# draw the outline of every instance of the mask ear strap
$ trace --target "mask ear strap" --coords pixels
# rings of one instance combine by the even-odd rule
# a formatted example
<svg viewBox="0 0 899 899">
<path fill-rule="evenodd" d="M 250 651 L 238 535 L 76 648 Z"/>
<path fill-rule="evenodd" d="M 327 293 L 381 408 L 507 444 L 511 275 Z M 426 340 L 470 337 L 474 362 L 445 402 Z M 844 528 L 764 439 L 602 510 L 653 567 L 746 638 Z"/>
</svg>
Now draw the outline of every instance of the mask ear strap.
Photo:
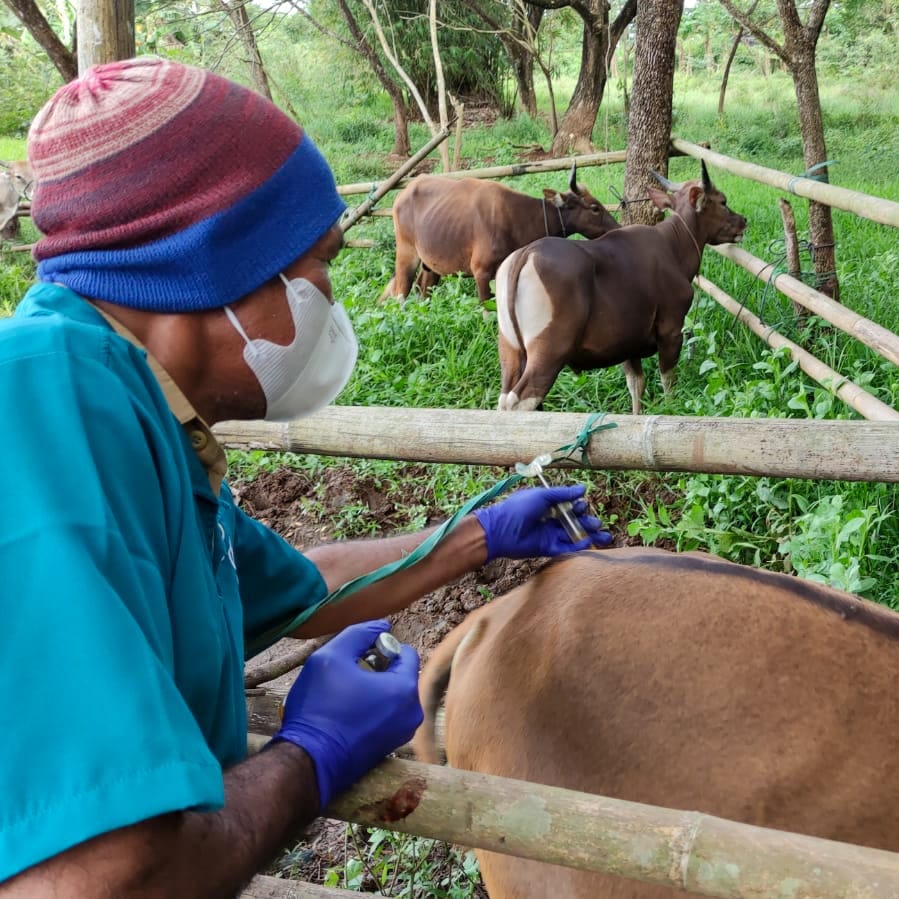
<svg viewBox="0 0 899 899">
<path fill-rule="evenodd" d="M 241 325 L 235 314 L 229 305 L 224 305 L 224 311 L 230 322 L 235 329 L 242 337 L 247 345 L 251 345 L 252 342 Z"/>
</svg>

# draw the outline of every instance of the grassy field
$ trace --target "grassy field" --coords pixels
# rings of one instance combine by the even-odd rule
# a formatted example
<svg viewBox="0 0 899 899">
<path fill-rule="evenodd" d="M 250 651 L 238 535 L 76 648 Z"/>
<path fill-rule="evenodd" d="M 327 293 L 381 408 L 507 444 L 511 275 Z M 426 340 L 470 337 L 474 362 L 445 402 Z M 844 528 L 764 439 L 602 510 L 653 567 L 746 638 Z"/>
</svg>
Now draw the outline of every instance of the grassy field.
<svg viewBox="0 0 899 899">
<path fill-rule="evenodd" d="M 644 484 L 646 496 L 668 496 L 667 506 L 648 500 L 633 521 L 611 523 L 647 541 L 666 540 L 683 549 L 704 548 L 739 561 L 790 571 L 899 607 L 899 519 L 893 486 L 724 476 L 595 472 L 585 477 L 602 512 L 602 498 Z M 428 303 L 376 302 L 393 269 L 393 240 L 390 219 L 375 219 L 357 226 L 350 236 L 375 238 L 375 250 L 346 250 L 331 269 L 336 295 L 347 304 L 363 347 L 357 371 L 339 401 L 344 404 L 494 409 L 499 385 L 495 318 L 483 320 L 471 279 L 445 278 Z M 654 360 L 647 360 L 646 414 L 776 417 L 855 418 L 855 413 L 802 374 L 783 352 L 773 352 L 710 299 L 699 294 L 686 323 L 688 336 L 678 370 L 677 390 L 663 397 Z M 717 86 L 696 78 L 676 84 L 674 133 L 692 141 L 708 141 L 720 152 L 799 175 L 804 168 L 791 84 L 786 76 L 742 76 L 731 84 L 725 117 L 716 118 Z M 893 199 L 899 197 L 899 106 L 895 94 L 876 84 L 824 83 L 822 89 L 833 183 Z M 392 142 L 390 109 L 378 95 L 340 97 L 292 84 L 285 70 L 279 81 L 296 90 L 292 100 L 342 183 L 380 179 L 392 169 L 385 156 Z M 899 371 L 826 323 L 814 319 L 799 331 L 788 300 L 708 251 L 701 270 L 767 322 L 890 405 L 899 405 Z M 836 251 L 843 303 L 893 331 L 899 331 L 899 311 L 895 302 L 899 253 L 895 231 L 835 210 Z M 712 178 L 728 195 L 730 205 L 749 219 L 744 247 L 754 254 L 775 262 L 782 252 L 778 191 L 713 170 Z M 546 122 L 520 118 L 467 128 L 462 146 L 465 167 L 515 162 L 528 144 L 550 145 Z M 617 368 L 578 375 L 564 371 L 547 397 L 546 410 L 630 412 L 623 374 Z M 434 466 L 441 506 L 450 512 L 492 478 L 475 467 Z M 26 255 L 5 253 L 0 260 L 0 306 L 11 311 L 34 274 Z M 599 150 L 623 148 L 625 122 L 620 101 L 614 97 L 599 114 L 593 138 Z M 611 203 L 623 184 L 623 165 L 582 169 L 579 176 L 602 201 Z M 236 470 L 247 476 L 259 465 L 308 464 L 303 458 L 234 454 Z M 505 180 L 516 188 L 535 193 L 545 186 L 563 188 L 567 175 L 563 172 Z M 698 176 L 697 161 L 673 158 L 669 174 L 676 180 Z M 0 158 L 22 158 L 24 142 L 0 138 Z M 806 236 L 806 202 L 792 198 L 801 237 Z M 387 477 L 403 477 L 403 466 L 378 462 Z M 412 125 L 413 147 L 429 138 L 422 124 Z M 556 86 L 562 99 L 571 85 Z"/>
</svg>

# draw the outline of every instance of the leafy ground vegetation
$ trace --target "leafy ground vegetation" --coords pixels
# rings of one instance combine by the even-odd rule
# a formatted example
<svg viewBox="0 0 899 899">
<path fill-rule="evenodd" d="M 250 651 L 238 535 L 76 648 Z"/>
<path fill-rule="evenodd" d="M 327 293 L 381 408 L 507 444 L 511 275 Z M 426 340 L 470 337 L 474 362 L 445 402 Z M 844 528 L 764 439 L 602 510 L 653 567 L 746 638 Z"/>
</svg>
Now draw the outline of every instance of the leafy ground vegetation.
<svg viewBox="0 0 899 899">
<path fill-rule="evenodd" d="M 593 505 L 615 534 L 617 543 L 642 543 L 714 552 L 731 559 L 831 584 L 899 609 L 899 519 L 896 487 L 886 484 L 633 472 L 581 473 Z M 377 303 L 393 269 L 393 237 L 389 219 L 373 219 L 356 226 L 349 236 L 373 238 L 375 249 L 346 249 L 331 268 L 335 293 L 349 309 L 362 346 L 359 364 L 340 404 L 494 409 L 499 387 L 495 317 L 483 318 L 471 279 L 445 278 L 427 301 Z M 326 539 L 375 535 L 435 523 L 505 474 L 496 469 L 234 451 L 230 453 L 231 473 L 244 505 L 299 546 Z M 686 323 L 687 336 L 674 394 L 663 397 L 654 360 L 647 362 L 646 414 L 854 420 L 858 415 L 802 373 L 784 351 L 772 351 L 709 298 L 699 293 Z M 296 18 L 261 37 L 262 52 L 277 84 L 334 167 L 340 183 L 376 181 L 393 171 L 391 107 L 356 66 Z M 833 184 L 899 200 L 899 102 L 894 87 L 895 42 L 870 29 L 844 45 L 838 28 L 851 29 L 834 10 L 834 30 L 820 47 L 821 88 Z M 719 76 L 702 65 L 679 65 L 674 98 L 674 133 L 729 155 L 796 174 L 804 169 L 794 98 L 788 76 L 745 61 L 732 74 L 724 116 L 717 116 Z M 379 830 L 363 831 L 325 820 L 273 870 L 345 888 L 408 896 L 461 897 L 484 895 L 470 854 Z M 814 316 L 800 327 L 788 300 L 708 251 L 701 272 L 774 327 L 891 406 L 899 405 L 899 371 L 866 348 Z M 896 231 L 835 210 L 836 254 L 843 303 L 898 333 L 899 246 Z M 473 607 L 508 589 L 534 569 L 520 564 L 480 573 L 423 600 L 399 625 L 423 654 Z M 462 150 L 463 167 L 514 163 L 550 146 L 546 95 L 540 95 L 540 118 L 499 118 L 482 109 L 468 110 Z M 0 102 L 0 159 L 23 158 L 26 125 L 57 83 L 35 54 L 18 65 L 11 90 Z M 744 247 L 776 264 L 783 256 L 778 191 L 712 170 L 712 177 L 749 221 Z M 563 371 L 544 403 L 548 411 L 629 413 L 630 405 L 622 372 L 612 369 L 578 375 Z M 35 275 L 29 255 L 4 251 L 0 255 L 0 314 L 10 314 Z M 620 81 L 611 84 L 593 134 L 597 149 L 622 149 L 626 127 Z M 578 35 L 561 30 L 555 64 L 557 101 L 564 104 L 576 74 Z M 581 169 L 579 177 L 603 201 L 613 203 L 625 180 L 622 166 Z M 567 175 L 563 172 L 505 180 L 533 194 L 545 186 L 563 188 Z M 202 52 L 177 51 L 185 60 L 216 66 L 223 55 L 208 35 Z M 676 180 L 698 176 L 697 161 L 673 158 L 669 174 Z M 701 62 L 704 44 L 686 30 L 683 45 Z M 792 198 L 801 237 L 808 219 L 804 201 Z M 423 124 L 411 124 L 413 147 L 429 139 Z M 36 237 L 26 219 L 21 240 Z M 221 69 L 242 80 L 244 71 Z"/>
</svg>

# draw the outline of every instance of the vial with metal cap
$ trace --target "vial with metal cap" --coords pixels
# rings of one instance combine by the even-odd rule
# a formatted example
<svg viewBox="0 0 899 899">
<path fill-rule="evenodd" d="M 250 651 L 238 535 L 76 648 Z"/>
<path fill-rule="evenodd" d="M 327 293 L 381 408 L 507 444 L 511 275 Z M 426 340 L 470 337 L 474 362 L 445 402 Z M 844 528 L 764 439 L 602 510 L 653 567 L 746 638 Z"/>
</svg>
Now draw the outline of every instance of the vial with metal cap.
<svg viewBox="0 0 899 899">
<path fill-rule="evenodd" d="M 401 643 L 388 631 L 380 633 L 373 646 L 358 660 L 359 667 L 376 672 L 385 671 L 394 659 L 398 658 L 401 652 Z"/>
</svg>

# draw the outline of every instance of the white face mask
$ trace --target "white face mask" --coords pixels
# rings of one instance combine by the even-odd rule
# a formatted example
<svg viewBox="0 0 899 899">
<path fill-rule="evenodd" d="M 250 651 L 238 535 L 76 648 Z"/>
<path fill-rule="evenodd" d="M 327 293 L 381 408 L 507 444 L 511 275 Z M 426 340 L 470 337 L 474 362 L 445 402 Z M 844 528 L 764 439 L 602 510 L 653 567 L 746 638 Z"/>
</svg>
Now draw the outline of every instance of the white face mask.
<svg viewBox="0 0 899 899">
<path fill-rule="evenodd" d="M 358 356 L 358 346 L 352 326 L 344 308 L 338 303 L 332 304 L 310 281 L 300 278 L 289 280 L 281 273 L 295 330 L 293 341 L 285 347 L 264 339 L 249 339 L 230 307 L 224 307 L 230 322 L 246 342 L 243 355 L 245 361 L 260 383 L 267 402 L 265 421 L 285 421 L 304 416 L 324 408 L 339 394 L 348 380 Z"/>
</svg>

